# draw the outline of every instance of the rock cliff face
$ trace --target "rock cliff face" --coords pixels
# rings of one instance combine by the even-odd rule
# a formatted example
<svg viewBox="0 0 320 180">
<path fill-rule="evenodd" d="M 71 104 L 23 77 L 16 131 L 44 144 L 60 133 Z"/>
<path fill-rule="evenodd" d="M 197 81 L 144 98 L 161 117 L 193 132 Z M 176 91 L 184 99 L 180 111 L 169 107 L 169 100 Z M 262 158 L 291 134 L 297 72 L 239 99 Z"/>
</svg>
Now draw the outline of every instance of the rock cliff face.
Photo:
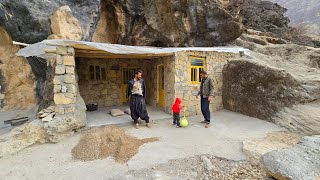
<svg viewBox="0 0 320 180">
<path fill-rule="evenodd" d="M 31 68 L 26 59 L 21 57 L 17 57 L 15 54 L 20 48 L 17 46 L 12 44 L 12 39 L 4 29 L 0 27 L 0 81 L 0 104 L 2 110 L 22 108 L 29 108 L 35 105 L 37 101 L 35 90 L 35 77 L 32 72 Z"/>
<path fill-rule="evenodd" d="M 102 1 L 101 16 L 93 40 L 99 42 L 108 42 L 125 44 L 130 45 L 170 46 L 211 46 L 223 44 L 234 40 L 240 36 L 242 32 L 242 26 L 224 9 L 219 1 L 215 0 L 206 0 L 202 1 L 190 0 L 184 0 L 174 1 L 170 0 L 165 2 L 158 0 L 142 0 L 136 1 L 131 0 L 123 1 L 106 1 Z"/>
<path fill-rule="evenodd" d="M 166 4 L 159 0 L 154 1 L 150 0 L 136 0 L 116 1 L 104 0 L 101 2 L 97 0 L 93 1 L 80 1 L 76 0 L 68 1 L 64 0 L 60 1 L 57 0 L 48 2 L 46 0 L 40 1 L 17 1 L 1 0 L 0 23 L 10 34 L 14 40 L 29 43 L 34 43 L 45 39 L 52 34 L 49 18 L 54 14 L 59 7 L 66 5 L 70 7 L 76 19 L 80 22 L 83 33 L 81 35 L 83 40 L 90 40 L 96 28 L 97 22 L 101 14 L 100 21 L 96 31 L 95 41 L 109 42 L 134 45 L 175 46 L 210 46 L 222 44 L 234 40 L 240 36 L 242 32 L 241 24 L 236 21 L 222 6 L 218 0 L 208 0 L 200 1 L 192 0 L 166 1 Z M 100 3 L 102 3 L 101 12 L 100 9 Z"/>
<path fill-rule="evenodd" d="M 294 26 L 305 25 L 309 28 L 306 30 L 310 33 L 320 36 L 320 21 L 319 14 L 320 4 L 320 0 L 310 0 L 306 1 L 296 0 L 289 0 L 291 1 L 285 0 L 269 0 L 275 3 L 277 3 L 284 7 L 288 9 L 288 11 L 284 14 L 290 18 L 290 25 Z"/>
<path fill-rule="evenodd" d="M 282 37 L 288 32 L 290 28 L 288 26 L 289 22 L 289 18 L 285 17 L 284 14 L 287 10 L 280 6 L 269 1 L 255 0 L 233 0 L 235 1 L 230 1 L 225 5 L 227 10 L 235 17 L 239 19 L 243 24 L 246 28 L 250 28 L 264 32 L 269 32 L 274 35 Z"/>
<path fill-rule="evenodd" d="M 52 33 L 50 26 L 50 18 L 57 9 L 62 6 L 67 5 L 70 7 L 74 15 L 80 22 L 83 32 L 81 36 L 83 40 L 91 40 L 97 22 L 99 18 L 100 4 L 99 0 L 84 1 L 76 0 L 55 0 L 51 1 L 47 0 L 15 1 L 7 0 L 0 0 L 0 26 L 4 27 L 14 40 L 26 43 L 35 43 L 43 40 L 48 38 Z"/>
</svg>

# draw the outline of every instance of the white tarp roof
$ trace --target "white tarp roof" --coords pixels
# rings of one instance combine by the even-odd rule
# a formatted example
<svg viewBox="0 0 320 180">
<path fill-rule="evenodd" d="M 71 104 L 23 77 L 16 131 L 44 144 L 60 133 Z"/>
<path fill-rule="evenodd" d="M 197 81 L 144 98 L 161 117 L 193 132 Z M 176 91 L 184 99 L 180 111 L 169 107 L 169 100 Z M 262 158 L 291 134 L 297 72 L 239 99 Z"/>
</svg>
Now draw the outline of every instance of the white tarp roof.
<svg viewBox="0 0 320 180">
<path fill-rule="evenodd" d="M 152 57 L 167 56 L 172 55 L 176 52 L 181 51 L 188 51 L 186 50 L 195 51 L 209 51 L 224 52 L 239 53 L 239 51 L 250 51 L 241 47 L 177 47 L 161 48 L 157 47 L 137 46 L 131 46 L 115 44 L 105 43 L 100 43 L 83 41 L 67 40 L 44 40 L 44 41 L 34 44 L 28 46 L 20 50 L 16 55 L 26 57 L 35 56 L 43 58 L 49 57 L 44 50 L 51 49 L 55 49 L 55 46 L 67 46 L 74 47 L 76 51 L 76 56 L 78 51 L 80 54 L 86 53 L 90 55 L 91 52 L 93 54 L 98 51 L 101 56 L 116 55 L 121 56 L 119 55 L 133 56 L 137 55 L 142 56 Z"/>
</svg>

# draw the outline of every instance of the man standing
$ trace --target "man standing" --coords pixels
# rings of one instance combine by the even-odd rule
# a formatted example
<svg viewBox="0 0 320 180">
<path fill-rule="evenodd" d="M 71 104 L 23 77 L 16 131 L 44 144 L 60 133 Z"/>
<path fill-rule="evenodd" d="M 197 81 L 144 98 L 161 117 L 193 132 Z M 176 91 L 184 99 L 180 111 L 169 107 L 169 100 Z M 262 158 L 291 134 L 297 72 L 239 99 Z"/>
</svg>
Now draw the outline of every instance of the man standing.
<svg viewBox="0 0 320 180">
<path fill-rule="evenodd" d="M 212 79 L 208 76 L 207 72 L 203 70 L 203 71 L 200 72 L 201 81 L 200 90 L 197 95 L 196 97 L 197 99 L 200 94 L 201 100 L 201 110 L 204 117 L 204 121 L 200 122 L 206 124 L 205 127 L 208 128 L 210 127 L 210 108 L 209 110 L 210 101 L 212 101 L 214 94 L 214 83 Z"/>
<path fill-rule="evenodd" d="M 134 121 L 136 127 L 137 129 L 139 125 L 138 122 L 139 117 L 143 120 L 145 120 L 147 127 L 151 128 L 150 127 L 149 121 L 149 117 L 147 112 L 145 99 L 146 97 L 146 89 L 144 80 L 142 78 L 142 71 L 138 69 L 135 73 L 135 75 L 134 79 L 130 80 L 127 87 L 126 96 L 127 102 L 130 96 L 131 96 L 130 102 L 130 106 L 131 116 Z"/>
</svg>

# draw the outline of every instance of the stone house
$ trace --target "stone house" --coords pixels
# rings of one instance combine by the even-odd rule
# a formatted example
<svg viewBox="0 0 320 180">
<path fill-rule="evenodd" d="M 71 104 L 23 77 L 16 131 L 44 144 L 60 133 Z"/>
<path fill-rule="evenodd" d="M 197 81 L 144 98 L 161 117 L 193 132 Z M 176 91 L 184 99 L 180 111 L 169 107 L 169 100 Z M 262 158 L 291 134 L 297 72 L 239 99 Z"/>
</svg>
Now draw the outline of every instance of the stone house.
<svg viewBox="0 0 320 180">
<path fill-rule="evenodd" d="M 146 101 L 148 105 L 162 108 L 165 112 L 169 112 L 174 99 L 177 97 L 181 98 L 187 107 L 187 115 L 193 115 L 199 112 L 199 102 L 193 96 L 199 89 L 199 72 L 204 68 L 215 81 L 215 93 L 216 97 L 213 102 L 212 110 L 217 110 L 223 108 L 221 95 L 222 79 L 222 70 L 224 65 L 233 58 L 239 57 L 239 51 L 244 50 L 241 48 L 196 48 L 165 48 L 143 47 L 96 43 L 80 41 L 62 40 L 48 40 L 29 46 L 21 50 L 17 55 L 26 56 L 35 56 L 44 57 L 54 64 L 55 74 L 53 79 L 54 87 L 53 91 L 54 95 L 54 103 L 57 105 L 64 105 L 73 103 L 78 90 L 85 103 L 96 103 L 101 107 L 119 106 L 125 103 L 125 91 L 128 80 L 132 78 L 133 74 L 136 69 L 141 69 L 147 86 L 147 97 Z"/>
<path fill-rule="evenodd" d="M 239 51 L 243 51 L 243 48 L 230 48 L 226 47 L 222 48 L 201 48 L 197 47 L 183 48 L 164 48 L 146 47 L 128 46 L 112 44 L 106 44 L 80 41 L 64 40 L 45 40 L 45 41 L 25 47 L 19 51 L 17 55 L 27 57 L 32 56 L 36 56 L 47 59 L 48 65 L 52 65 L 54 71 L 52 77 L 53 88 L 52 89 L 54 110 L 57 117 L 70 113 L 77 114 L 85 114 L 85 108 L 81 108 L 77 107 L 77 102 L 86 103 L 97 103 L 99 107 L 106 107 L 123 105 L 125 102 L 125 91 L 128 80 L 132 78 L 136 69 L 141 69 L 147 86 L 147 92 L 146 103 L 150 106 L 158 107 L 169 114 L 171 107 L 176 97 L 181 98 L 186 107 L 186 116 L 191 115 L 200 114 L 200 103 L 194 96 L 198 91 L 200 82 L 199 73 L 203 68 L 215 80 L 215 97 L 212 103 L 211 110 L 215 111 L 223 108 L 222 99 L 222 68 L 229 60 L 240 57 Z M 80 109 L 82 112 L 74 113 Z"/>
</svg>

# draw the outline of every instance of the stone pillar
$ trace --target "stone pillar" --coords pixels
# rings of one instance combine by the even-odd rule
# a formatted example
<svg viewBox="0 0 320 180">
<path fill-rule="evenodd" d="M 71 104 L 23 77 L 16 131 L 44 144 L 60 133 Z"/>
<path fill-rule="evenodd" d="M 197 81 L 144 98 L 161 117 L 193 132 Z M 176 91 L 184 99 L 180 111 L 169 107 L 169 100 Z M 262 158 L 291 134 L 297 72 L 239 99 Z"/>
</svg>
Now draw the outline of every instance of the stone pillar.
<svg viewBox="0 0 320 180">
<path fill-rule="evenodd" d="M 57 109 L 56 113 L 62 113 L 60 114 L 69 113 L 69 111 L 73 112 L 76 101 L 77 91 L 77 85 L 75 74 L 75 64 L 74 49 L 71 47 L 58 46 L 60 47 L 57 47 L 57 53 L 55 71 L 55 76 L 53 81 L 54 85 L 54 102 L 56 105 Z"/>
<path fill-rule="evenodd" d="M 53 91 L 53 97 L 54 105 L 47 108 L 39 112 L 40 118 L 44 123 L 44 128 L 48 136 L 49 142 L 57 142 L 66 137 L 71 135 L 75 130 L 85 126 L 86 124 L 86 107 L 84 102 L 79 92 L 78 84 L 76 76 L 75 65 L 75 50 L 71 47 L 58 46 L 56 49 L 56 58 L 54 63 L 54 75 L 53 82 L 54 86 Z"/>
</svg>

